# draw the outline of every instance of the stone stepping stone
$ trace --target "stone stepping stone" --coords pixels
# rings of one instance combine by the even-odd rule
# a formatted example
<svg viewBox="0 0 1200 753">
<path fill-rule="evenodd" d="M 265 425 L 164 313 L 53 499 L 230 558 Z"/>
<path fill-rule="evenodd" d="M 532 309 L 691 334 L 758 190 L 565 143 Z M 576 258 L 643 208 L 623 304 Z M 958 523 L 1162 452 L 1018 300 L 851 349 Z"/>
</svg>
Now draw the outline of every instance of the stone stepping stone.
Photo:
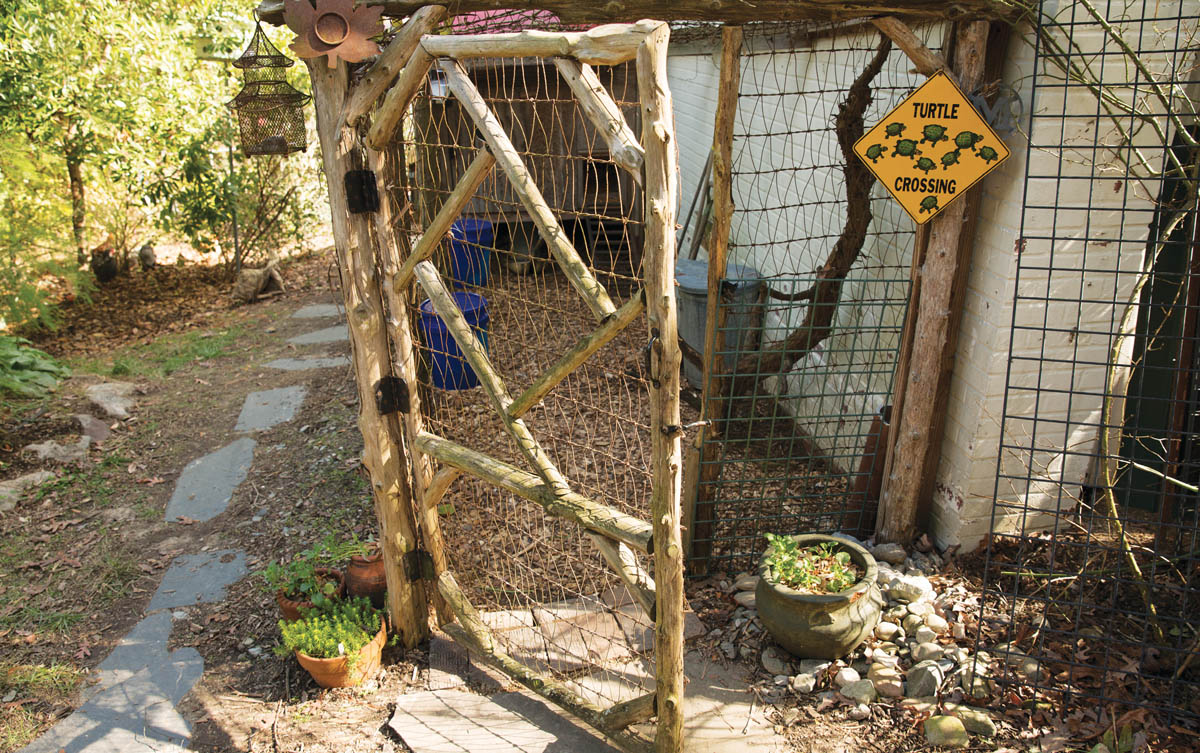
<svg viewBox="0 0 1200 753">
<path fill-rule="evenodd" d="M 201 603 L 219 601 L 225 597 L 225 588 L 246 574 L 246 558 L 244 552 L 236 550 L 220 550 L 176 557 L 165 574 L 146 611 L 151 611 L 188 606 Z"/>
<path fill-rule="evenodd" d="M 234 430 L 238 432 L 247 432 L 265 430 L 292 419 L 303 403 L 307 390 L 304 386 L 296 385 L 269 390 L 253 392 L 246 397 Z"/>
<path fill-rule="evenodd" d="M 339 307 L 333 304 L 311 304 L 303 307 L 294 312 L 290 317 L 303 319 L 310 318 L 317 318 L 340 317 L 342 312 Z"/>
<path fill-rule="evenodd" d="M 267 367 L 288 371 L 300 371 L 312 369 L 348 367 L 350 363 L 349 359 L 343 356 L 332 357 L 284 358 L 274 360 L 266 364 Z"/>
<path fill-rule="evenodd" d="M 241 438 L 223 448 L 193 461 L 186 466 L 178 479 L 166 509 L 165 518 L 168 522 L 184 517 L 203 522 L 221 514 L 226 508 L 236 487 L 244 480 L 251 465 L 256 441 L 250 438 Z"/>
<path fill-rule="evenodd" d="M 443 690 L 461 688 L 470 683 L 486 693 L 499 692 L 507 683 L 506 678 L 493 670 L 476 665 L 470 657 L 469 651 L 460 644 L 440 633 L 436 633 L 430 638 L 428 690 Z"/>
<path fill-rule="evenodd" d="M 330 327 L 303 334 L 289 339 L 287 342 L 298 345 L 308 345 L 347 341 L 349 338 L 347 329 L 345 325 L 337 325 Z"/>
<path fill-rule="evenodd" d="M 601 738 L 534 696 L 524 692 L 509 692 L 486 696 L 455 690 L 442 690 L 400 695 L 397 700 L 397 710 L 388 724 L 414 753 L 545 753 L 552 751 L 579 753 L 618 753 L 616 749 Z"/>
</svg>

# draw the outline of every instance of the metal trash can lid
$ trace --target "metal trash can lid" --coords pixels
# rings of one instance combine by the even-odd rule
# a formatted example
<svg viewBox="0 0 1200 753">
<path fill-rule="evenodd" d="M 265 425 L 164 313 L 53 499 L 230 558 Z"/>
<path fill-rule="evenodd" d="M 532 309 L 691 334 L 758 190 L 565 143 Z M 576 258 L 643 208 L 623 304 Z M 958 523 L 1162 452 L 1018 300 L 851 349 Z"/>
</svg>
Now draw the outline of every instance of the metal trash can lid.
<svg viewBox="0 0 1200 753">
<path fill-rule="evenodd" d="M 708 261 L 704 260 L 678 259 L 675 269 L 676 281 L 683 292 L 698 296 L 706 296 L 708 288 Z M 761 281 L 761 274 L 751 266 L 729 263 L 726 270 L 726 280 L 736 286 L 735 294 L 757 287 Z"/>
</svg>

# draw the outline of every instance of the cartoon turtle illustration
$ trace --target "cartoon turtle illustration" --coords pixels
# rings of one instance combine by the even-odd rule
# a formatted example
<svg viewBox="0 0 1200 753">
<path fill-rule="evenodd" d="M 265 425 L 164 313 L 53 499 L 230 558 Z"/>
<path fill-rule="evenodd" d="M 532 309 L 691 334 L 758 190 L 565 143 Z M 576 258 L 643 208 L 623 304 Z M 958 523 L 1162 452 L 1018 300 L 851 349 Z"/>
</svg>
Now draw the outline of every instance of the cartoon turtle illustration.
<svg viewBox="0 0 1200 753">
<path fill-rule="evenodd" d="M 970 149 L 975 152 L 974 145 L 983 140 L 983 135 L 968 131 L 962 131 L 955 137 L 954 142 L 957 148 L 962 149 Z"/>
<path fill-rule="evenodd" d="M 914 169 L 923 170 L 926 174 L 933 169 L 937 165 L 933 160 L 926 157 L 920 157 L 914 165 Z"/>
<path fill-rule="evenodd" d="M 947 169 L 952 165 L 959 164 L 959 150 L 955 149 L 947 152 L 941 157 L 941 161 L 943 170 Z"/>
<path fill-rule="evenodd" d="M 979 149 L 977 153 L 980 158 L 986 163 L 989 163 L 998 159 L 998 154 L 995 149 L 989 146 L 984 146 Z"/>
<path fill-rule="evenodd" d="M 942 140 L 948 140 L 945 127 L 937 124 L 929 124 L 924 127 L 922 143 L 926 141 L 935 144 Z"/>
<path fill-rule="evenodd" d="M 906 124 L 899 122 L 896 122 L 885 125 L 885 135 L 888 137 L 897 137 L 901 135 L 906 128 Z"/>
<path fill-rule="evenodd" d="M 868 147 L 865 152 L 865 157 L 875 163 L 876 163 L 881 156 L 885 153 L 886 147 L 880 144 L 875 144 Z"/>
<path fill-rule="evenodd" d="M 934 212 L 939 208 L 938 204 L 938 200 L 936 196 L 926 196 L 920 203 L 919 213 Z"/>
<path fill-rule="evenodd" d="M 915 155 L 921 154 L 920 150 L 917 148 L 918 142 L 908 139 L 900 139 L 896 144 L 892 151 L 893 156 L 898 156 L 911 157 Z"/>
</svg>

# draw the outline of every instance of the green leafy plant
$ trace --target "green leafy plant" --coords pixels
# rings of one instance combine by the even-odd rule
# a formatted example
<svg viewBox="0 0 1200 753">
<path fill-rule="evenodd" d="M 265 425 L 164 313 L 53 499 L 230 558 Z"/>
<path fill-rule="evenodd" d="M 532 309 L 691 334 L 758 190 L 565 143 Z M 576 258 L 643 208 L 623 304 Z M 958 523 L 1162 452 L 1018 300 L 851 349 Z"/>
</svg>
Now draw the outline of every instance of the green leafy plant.
<svg viewBox="0 0 1200 753">
<path fill-rule="evenodd" d="M 282 591 L 286 597 L 298 601 L 311 601 L 315 607 L 327 607 L 335 602 L 337 590 L 337 582 L 317 571 L 325 561 L 319 544 L 300 553 L 288 562 L 272 562 L 261 573 L 266 590 L 273 592 Z"/>
<path fill-rule="evenodd" d="M 822 594 L 838 593 L 851 587 L 860 579 L 861 573 L 847 552 L 839 551 L 836 542 L 828 542 L 802 548 L 792 537 L 767 533 L 766 537 L 769 545 L 766 560 L 771 579 L 778 583 L 803 593 Z"/>
<path fill-rule="evenodd" d="M 7 393 L 23 397 L 40 397 L 55 387 L 61 379 L 69 376 L 70 371 L 47 354 L 33 347 L 29 341 L 18 337 L 0 335 L 0 394 Z"/>
<path fill-rule="evenodd" d="M 382 614 L 370 606 L 369 599 L 359 597 L 317 608 L 304 610 L 302 619 L 292 622 L 280 621 L 281 642 L 274 650 L 277 655 L 283 656 L 297 651 L 313 658 L 326 659 L 346 656 L 347 666 L 352 669 L 358 658 L 358 652 L 380 633 L 382 622 Z"/>
</svg>

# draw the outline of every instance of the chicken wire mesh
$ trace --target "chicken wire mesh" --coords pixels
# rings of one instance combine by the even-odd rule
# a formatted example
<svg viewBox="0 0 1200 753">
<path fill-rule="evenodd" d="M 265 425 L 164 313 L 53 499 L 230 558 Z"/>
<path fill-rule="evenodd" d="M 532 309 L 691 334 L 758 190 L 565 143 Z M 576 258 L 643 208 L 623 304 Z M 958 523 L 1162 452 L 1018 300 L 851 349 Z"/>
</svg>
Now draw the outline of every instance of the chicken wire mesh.
<svg viewBox="0 0 1200 753">
<path fill-rule="evenodd" d="M 841 29 L 835 34 L 795 23 L 746 27 L 733 144 L 733 214 L 729 256 L 741 275 L 753 275 L 765 282 L 763 295 L 749 306 L 750 334 L 734 332 L 743 325 L 731 325 L 725 339 L 733 372 L 722 436 L 705 438 L 696 486 L 692 534 L 693 572 L 750 570 L 765 546 L 764 533 L 845 532 L 864 537 L 871 535 L 886 442 L 881 441 L 908 297 L 913 224 L 878 184 L 870 190 L 871 217 L 862 248 L 842 281 L 834 310 L 826 312 L 833 325 L 812 347 L 788 348 L 781 363 L 767 361 L 762 354 L 812 324 L 814 290 L 818 271 L 830 259 L 847 223 L 846 159 L 840 147 L 835 119 L 849 89 L 879 51 L 880 37 L 875 31 Z M 923 81 L 902 51 L 892 50 L 870 83 L 870 102 L 861 118 L 869 128 Z M 709 51 L 702 46 L 675 57 L 678 85 L 672 88 L 678 114 L 705 108 L 702 82 L 712 75 Z M 684 188 L 706 185 L 693 160 L 681 160 Z M 703 219 L 689 223 L 680 248 L 695 247 L 707 227 Z M 941 26 L 918 29 L 929 47 L 940 50 Z M 721 299 L 710 304 L 731 309 L 746 305 Z M 712 385 L 693 384 L 708 393 Z"/>
<path fill-rule="evenodd" d="M 1200 557 L 1198 553 L 1198 368 L 1196 344 L 1200 289 L 1197 225 L 1197 10 L 1194 4 L 1138 3 L 1120 9 L 1068 4 L 1038 19 L 1036 63 L 1031 75 L 1023 205 L 1012 299 L 1011 341 L 1000 423 L 1000 444 L 986 564 L 979 648 L 992 651 L 978 664 L 1007 703 L 1059 708 L 1078 703 L 1076 718 L 1120 728 L 1134 719 L 1148 725 L 1153 719 L 1195 736 L 1200 708 L 1200 624 Z"/>
<path fill-rule="evenodd" d="M 648 693 L 653 684 L 653 622 L 604 560 L 584 529 L 527 500 L 465 474 L 455 480 L 442 499 L 440 522 L 452 572 L 507 654 L 553 678 L 601 709 Z M 641 295 L 641 196 L 634 179 L 609 158 L 605 141 L 584 116 L 554 63 L 538 59 L 487 59 L 464 61 L 465 69 L 508 135 L 569 240 L 618 307 Z M 472 323 L 510 394 L 518 395 L 599 324 L 547 250 L 545 241 L 499 165 L 476 191 L 432 258 L 454 298 Z M 643 314 L 525 413 L 524 421 L 576 493 L 642 520 L 649 520 L 651 486 L 648 387 L 641 366 L 647 328 Z M 414 338 L 423 363 L 420 374 L 422 411 L 427 431 L 522 469 L 528 466 L 472 373 L 444 332 L 419 284 L 403 291 L 413 312 Z M 417 235 L 445 201 L 482 143 L 469 116 L 435 72 L 415 103 L 393 149 L 403 156 L 410 191 L 389 192 L 399 211 L 411 199 L 407 230 Z M 638 134 L 636 78 L 632 64 L 595 71 Z M 449 26 L 457 33 L 502 31 L 531 24 L 529 13 L 458 16 Z M 642 567 L 649 569 L 649 558 L 637 552 Z M 545 29 L 554 21 L 539 17 Z"/>
</svg>

